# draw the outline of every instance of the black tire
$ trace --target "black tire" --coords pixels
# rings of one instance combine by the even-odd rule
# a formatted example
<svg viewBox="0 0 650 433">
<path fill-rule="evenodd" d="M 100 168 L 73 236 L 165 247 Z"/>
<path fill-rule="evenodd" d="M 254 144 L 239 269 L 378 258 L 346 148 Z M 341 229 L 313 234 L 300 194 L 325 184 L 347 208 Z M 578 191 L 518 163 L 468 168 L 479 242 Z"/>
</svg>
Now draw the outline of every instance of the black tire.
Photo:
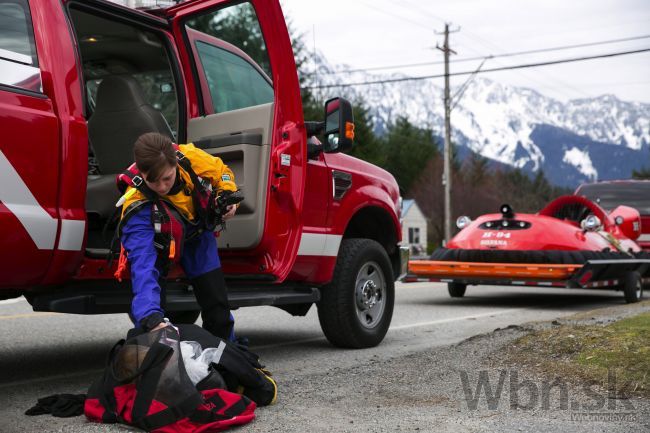
<svg viewBox="0 0 650 433">
<path fill-rule="evenodd" d="M 341 244 L 332 281 L 321 291 L 321 299 L 317 305 L 319 321 L 326 338 L 335 346 L 346 348 L 365 348 L 377 346 L 387 333 L 392 317 L 394 302 L 394 278 L 392 268 L 386 252 L 378 242 L 368 239 L 344 239 Z"/>
<path fill-rule="evenodd" d="M 626 303 L 633 303 L 638 302 L 642 299 L 643 295 L 643 286 L 641 278 L 639 272 L 630 272 L 625 275 L 623 282 L 623 288 L 624 296 Z"/>
<path fill-rule="evenodd" d="M 448 283 L 448 289 L 449 295 L 453 298 L 459 298 L 463 297 L 466 291 L 467 284 L 466 286 L 466 284 L 451 282 L 453 283 Z"/>
</svg>

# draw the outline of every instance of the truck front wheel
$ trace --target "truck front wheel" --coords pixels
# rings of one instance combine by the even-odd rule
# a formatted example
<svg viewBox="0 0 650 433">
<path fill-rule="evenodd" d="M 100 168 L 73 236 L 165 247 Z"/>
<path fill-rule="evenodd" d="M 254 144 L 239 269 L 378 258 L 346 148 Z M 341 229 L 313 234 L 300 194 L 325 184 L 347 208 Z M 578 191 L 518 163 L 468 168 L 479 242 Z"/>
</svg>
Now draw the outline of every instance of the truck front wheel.
<svg viewBox="0 0 650 433">
<path fill-rule="evenodd" d="M 350 348 L 361 348 L 374 347 L 382 341 L 388 330 L 392 317 L 394 301 L 394 279 L 389 259 L 383 247 L 372 239 L 344 239 L 341 244 L 333 278 L 330 284 L 323 288 L 320 302 L 318 304 L 318 315 L 322 330 L 329 341 L 335 346 Z"/>
</svg>

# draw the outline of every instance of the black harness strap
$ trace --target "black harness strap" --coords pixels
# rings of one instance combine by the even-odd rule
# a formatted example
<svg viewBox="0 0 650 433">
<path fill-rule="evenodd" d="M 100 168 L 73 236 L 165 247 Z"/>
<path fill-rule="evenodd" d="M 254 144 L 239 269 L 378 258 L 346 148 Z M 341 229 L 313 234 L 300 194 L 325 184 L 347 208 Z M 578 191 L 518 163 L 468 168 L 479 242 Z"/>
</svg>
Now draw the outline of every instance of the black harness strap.
<svg viewBox="0 0 650 433">
<path fill-rule="evenodd" d="M 199 194 L 206 194 L 207 192 L 206 187 L 191 166 L 191 161 L 179 150 L 176 151 L 178 164 L 188 173 L 194 186 L 191 193 L 195 211 L 198 217 L 197 219 L 207 225 L 207 210 L 202 207 Z"/>
<path fill-rule="evenodd" d="M 160 200 L 156 200 L 152 205 L 151 214 L 151 223 L 154 228 L 154 246 L 158 252 L 155 265 L 158 270 L 159 268 L 161 280 L 162 279 L 167 276 L 171 263 L 169 257 L 172 237 L 171 233 L 164 233 L 156 230 L 156 224 L 162 226 L 170 223 L 171 217 L 166 209 Z"/>
</svg>

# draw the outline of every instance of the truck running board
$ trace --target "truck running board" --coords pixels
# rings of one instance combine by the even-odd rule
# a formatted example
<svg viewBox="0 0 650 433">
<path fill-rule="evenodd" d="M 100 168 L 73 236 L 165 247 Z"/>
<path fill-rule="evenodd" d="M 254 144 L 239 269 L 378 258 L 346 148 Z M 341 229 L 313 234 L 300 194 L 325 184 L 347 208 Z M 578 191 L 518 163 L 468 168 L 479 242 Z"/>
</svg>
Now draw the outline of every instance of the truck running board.
<svg viewBox="0 0 650 433">
<path fill-rule="evenodd" d="M 129 285 L 105 284 L 96 283 L 93 289 L 82 289 L 78 287 L 68 287 L 60 292 L 39 294 L 35 293 L 26 295 L 34 310 L 76 314 L 101 314 L 124 313 L 130 311 L 132 296 Z M 231 308 L 255 306 L 286 306 L 298 304 L 311 304 L 320 301 L 320 292 L 318 288 L 270 286 L 241 289 L 234 288 L 229 291 L 228 297 Z M 166 288 L 166 303 L 165 310 L 170 311 L 185 311 L 200 310 L 190 287 L 183 284 L 169 283 Z"/>
</svg>

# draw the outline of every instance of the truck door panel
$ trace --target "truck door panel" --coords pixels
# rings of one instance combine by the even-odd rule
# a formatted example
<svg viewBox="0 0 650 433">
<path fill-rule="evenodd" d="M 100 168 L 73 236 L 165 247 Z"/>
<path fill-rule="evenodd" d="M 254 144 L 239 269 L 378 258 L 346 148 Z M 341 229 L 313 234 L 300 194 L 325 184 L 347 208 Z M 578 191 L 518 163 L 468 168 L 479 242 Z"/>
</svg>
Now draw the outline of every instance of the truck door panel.
<svg viewBox="0 0 650 433">
<path fill-rule="evenodd" d="M 299 88 L 291 44 L 279 3 L 275 0 L 244 2 L 207 0 L 202 2 L 182 3 L 167 10 L 174 36 L 179 44 L 179 53 L 184 71 L 196 81 L 189 93 L 196 92 L 200 113 L 190 113 L 188 124 L 188 141 L 219 140 L 229 135 L 247 134 L 248 141 L 206 150 L 221 157 L 234 169 L 237 183 L 245 188 L 246 199 L 239 213 L 229 223 L 228 231 L 219 239 L 225 272 L 247 274 L 271 274 L 277 282 L 287 277 L 295 260 L 302 231 L 302 212 L 306 166 L 306 148 Z M 254 39 L 255 43 L 240 43 L 243 23 L 245 42 Z M 229 24 L 238 30 L 229 32 Z"/>
<path fill-rule="evenodd" d="M 270 149 L 269 141 L 273 103 L 242 109 L 189 120 L 188 129 L 188 140 L 209 153 L 220 157 L 233 171 L 237 185 L 243 191 L 245 199 L 241 204 L 236 217 L 228 223 L 228 230 L 222 233 L 219 240 L 219 246 L 223 249 L 248 249 L 256 247 L 261 240 L 265 215 L 265 210 Z"/>
</svg>

